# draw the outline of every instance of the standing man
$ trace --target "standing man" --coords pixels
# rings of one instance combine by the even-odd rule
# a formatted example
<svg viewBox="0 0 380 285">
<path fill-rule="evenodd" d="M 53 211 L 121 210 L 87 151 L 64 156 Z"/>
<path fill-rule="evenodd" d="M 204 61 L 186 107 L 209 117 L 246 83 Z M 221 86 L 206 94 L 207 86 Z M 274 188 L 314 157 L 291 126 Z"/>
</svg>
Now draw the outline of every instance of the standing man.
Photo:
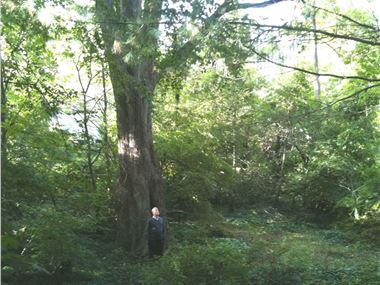
<svg viewBox="0 0 380 285">
<path fill-rule="evenodd" d="M 149 257 L 151 258 L 155 255 L 162 256 L 163 254 L 164 242 L 165 235 L 164 228 L 164 223 L 163 219 L 159 216 L 160 214 L 159 209 L 155 206 L 152 210 L 152 216 L 149 220 L 148 225 L 148 237 Z"/>
</svg>

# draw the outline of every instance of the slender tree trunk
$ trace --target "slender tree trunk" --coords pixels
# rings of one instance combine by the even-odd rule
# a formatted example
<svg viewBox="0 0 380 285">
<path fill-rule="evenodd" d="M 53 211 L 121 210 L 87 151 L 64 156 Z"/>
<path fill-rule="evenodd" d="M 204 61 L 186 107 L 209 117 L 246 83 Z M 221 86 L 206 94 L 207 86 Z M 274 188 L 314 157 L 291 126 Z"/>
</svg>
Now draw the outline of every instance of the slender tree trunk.
<svg viewBox="0 0 380 285">
<path fill-rule="evenodd" d="M 286 153 L 285 146 L 283 149 L 281 161 L 279 177 L 277 183 L 276 196 L 276 200 L 278 203 L 280 198 L 282 187 L 284 175 L 284 165 L 286 157 Z"/>
<path fill-rule="evenodd" d="M 286 147 L 287 139 L 286 139 L 281 143 L 283 144 L 281 148 L 282 148 L 281 155 L 280 170 L 280 174 L 279 172 L 276 188 L 276 202 L 279 202 L 280 200 L 281 193 L 283 181 L 284 179 L 284 169 L 286 158 Z"/>
<path fill-rule="evenodd" d="M 106 87 L 106 81 L 105 68 L 103 60 L 102 61 L 102 81 L 103 95 L 103 99 L 104 105 L 102 113 L 103 121 L 103 137 L 104 151 L 106 166 L 106 172 L 107 188 L 110 189 L 112 188 L 112 182 L 111 163 L 110 148 L 108 132 L 109 132 L 108 123 L 108 114 L 107 116 L 108 108 L 108 99 Z"/>
<path fill-rule="evenodd" d="M 4 170 L 7 160 L 7 131 L 5 126 L 7 113 L 7 102 L 6 89 L 6 85 L 4 79 L 4 70 L 2 65 L 1 70 L 1 169 Z"/>
<path fill-rule="evenodd" d="M 237 157 L 237 149 L 236 151 L 237 145 L 236 135 L 237 123 L 237 110 L 236 101 L 235 99 L 236 95 L 235 88 L 233 88 L 231 96 L 232 98 L 231 106 L 232 110 L 232 155 L 232 166 L 235 171 L 238 172 L 237 169 L 237 161 L 236 163 Z"/>
<path fill-rule="evenodd" d="M 84 133 L 86 144 L 86 154 L 87 160 L 88 174 L 90 178 L 91 182 L 92 191 L 95 192 L 96 190 L 96 179 L 95 174 L 93 168 L 92 155 L 91 142 L 91 138 L 89 132 L 88 124 L 89 120 L 89 116 L 87 108 L 87 92 L 83 92 L 83 117 L 84 115 L 83 121 Z"/>
<path fill-rule="evenodd" d="M 91 138 L 89 132 L 88 124 L 90 119 L 90 116 L 87 109 L 87 96 L 92 80 L 96 77 L 92 76 L 91 67 L 91 63 L 90 61 L 89 71 L 87 71 L 88 79 L 86 86 L 85 86 L 81 76 L 81 71 L 80 67 L 76 64 L 76 68 L 80 85 L 82 90 L 83 100 L 83 127 L 84 137 L 86 146 L 86 154 L 88 173 L 89 178 L 91 182 L 91 187 L 93 192 L 97 191 L 96 190 L 96 179 L 95 174 L 93 170 L 92 151 L 91 146 Z"/>
<path fill-rule="evenodd" d="M 317 34 L 318 33 L 314 32 L 314 69 L 315 73 L 319 74 L 319 67 L 318 48 L 318 43 Z M 314 88 L 314 94 L 316 99 L 319 100 L 320 100 L 321 91 L 321 87 L 320 82 L 319 75 L 316 75 L 315 77 Z M 313 14 L 312 23 L 313 21 L 313 28 L 315 32 L 317 30 L 316 17 L 317 12 L 316 8 L 312 8 L 314 9 Z M 316 5 L 316 1 L 314 1 L 314 6 Z"/>
</svg>

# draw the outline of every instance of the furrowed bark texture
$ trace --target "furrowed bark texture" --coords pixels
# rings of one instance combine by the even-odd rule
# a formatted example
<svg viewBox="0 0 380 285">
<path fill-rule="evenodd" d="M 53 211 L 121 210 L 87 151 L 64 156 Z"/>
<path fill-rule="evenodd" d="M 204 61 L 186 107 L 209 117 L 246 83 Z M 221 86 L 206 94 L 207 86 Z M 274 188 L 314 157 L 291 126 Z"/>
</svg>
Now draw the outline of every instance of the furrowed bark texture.
<svg viewBox="0 0 380 285">
<path fill-rule="evenodd" d="M 117 25 L 112 23 L 122 20 L 135 21 L 136 25 L 128 28 L 139 29 L 143 34 L 148 27 L 137 23 L 144 18 L 143 10 L 156 9 L 160 10 L 160 1 L 145 1 L 145 7 L 141 7 L 141 1 L 132 0 L 122 1 L 120 6 L 115 8 L 112 1 L 97 0 L 97 14 L 103 24 L 101 26 L 107 60 L 116 104 L 118 137 L 119 165 L 119 179 L 117 188 L 114 193 L 115 207 L 117 218 L 117 240 L 123 244 L 132 254 L 142 255 L 146 252 L 147 246 L 145 228 L 147 219 L 150 215 L 150 209 L 154 206 L 158 206 L 165 217 L 165 208 L 163 196 L 163 182 L 161 172 L 156 162 L 153 146 L 152 127 L 152 95 L 157 82 L 154 70 L 154 55 L 148 55 L 133 64 L 127 63 L 124 58 L 128 48 L 122 44 L 127 40 L 119 37 L 126 30 L 124 26 Z M 155 46 L 156 42 L 145 43 Z M 152 15 L 154 11 L 147 11 Z"/>
</svg>

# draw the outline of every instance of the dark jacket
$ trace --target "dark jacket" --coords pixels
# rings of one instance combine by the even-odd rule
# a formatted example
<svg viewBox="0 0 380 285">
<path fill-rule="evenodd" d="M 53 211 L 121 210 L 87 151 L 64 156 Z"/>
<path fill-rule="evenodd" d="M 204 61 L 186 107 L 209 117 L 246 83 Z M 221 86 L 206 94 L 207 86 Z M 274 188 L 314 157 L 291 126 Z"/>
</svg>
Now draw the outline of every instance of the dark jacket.
<svg viewBox="0 0 380 285">
<path fill-rule="evenodd" d="M 164 223 L 163 219 L 160 217 L 158 217 L 157 221 L 156 219 L 152 217 L 149 219 L 148 226 L 148 239 L 151 240 L 158 240 L 156 239 L 162 240 L 165 238 Z"/>
</svg>

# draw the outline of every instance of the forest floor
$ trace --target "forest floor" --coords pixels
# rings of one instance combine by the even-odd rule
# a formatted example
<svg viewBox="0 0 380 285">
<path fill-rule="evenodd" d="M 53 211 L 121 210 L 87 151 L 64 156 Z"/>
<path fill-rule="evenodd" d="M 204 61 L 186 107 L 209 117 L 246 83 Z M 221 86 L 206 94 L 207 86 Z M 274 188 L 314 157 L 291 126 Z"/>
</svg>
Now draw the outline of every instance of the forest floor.
<svg viewBox="0 0 380 285">
<path fill-rule="evenodd" d="M 314 224 L 296 221 L 282 214 L 274 208 L 268 207 L 259 209 L 242 211 L 232 214 L 223 215 L 219 214 L 195 221 L 171 222 L 170 227 L 170 247 L 165 256 L 155 261 L 129 259 L 121 249 L 113 249 L 98 245 L 100 257 L 88 276 L 91 280 L 66 283 L 71 285 L 108 284 L 154 284 L 155 279 L 157 284 L 197 284 L 195 282 L 206 282 L 203 284 L 240 284 L 217 281 L 195 281 L 190 279 L 200 274 L 198 266 L 194 266 L 194 276 L 192 276 L 192 263 L 203 262 L 190 254 L 199 250 L 206 252 L 202 259 L 212 267 L 213 262 L 219 264 L 214 258 L 208 257 L 219 253 L 214 250 L 207 253 L 207 249 L 218 243 L 222 246 L 221 262 L 228 257 L 228 250 L 232 248 L 242 253 L 242 269 L 245 262 L 250 267 L 248 284 L 276 284 L 280 285 L 293 284 L 347 284 L 373 285 L 380 284 L 380 249 L 374 242 L 357 238 L 350 232 L 330 227 L 322 228 Z M 185 265 L 187 273 L 181 275 L 180 281 L 176 282 L 178 269 Z M 188 253 L 182 258 L 176 258 L 181 252 Z M 224 272 L 239 273 L 226 267 Z M 175 267 L 177 271 L 170 272 L 171 265 Z M 215 280 L 209 276 L 203 280 Z M 213 268 L 214 272 L 218 275 L 217 268 Z M 163 274 L 162 267 L 168 270 Z M 227 260 L 224 266 L 229 266 Z M 154 277 L 155 271 L 158 276 Z"/>
<path fill-rule="evenodd" d="M 54 284 L 80 285 L 147 284 L 164 285 L 233 284 L 292 285 L 303 284 L 380 285 L 380 247 L 373 241 L 365 240 L 348 231 L 331 227 L 320 227 L 315 224 L 298 221 L 271 207 L 264 207 L 257 209 L 241 211 L 230 214 L 215 214 L 192 221 L 170 222 L 169 248 L 163 257 L 155 260 L 130 258 L 123 250 L 104 240 L 88 240 L 87 245 L 97 256 L 86 261 L 75 269 L 76 274 L 68 280 L 56 282 Z"/>
</svg>

